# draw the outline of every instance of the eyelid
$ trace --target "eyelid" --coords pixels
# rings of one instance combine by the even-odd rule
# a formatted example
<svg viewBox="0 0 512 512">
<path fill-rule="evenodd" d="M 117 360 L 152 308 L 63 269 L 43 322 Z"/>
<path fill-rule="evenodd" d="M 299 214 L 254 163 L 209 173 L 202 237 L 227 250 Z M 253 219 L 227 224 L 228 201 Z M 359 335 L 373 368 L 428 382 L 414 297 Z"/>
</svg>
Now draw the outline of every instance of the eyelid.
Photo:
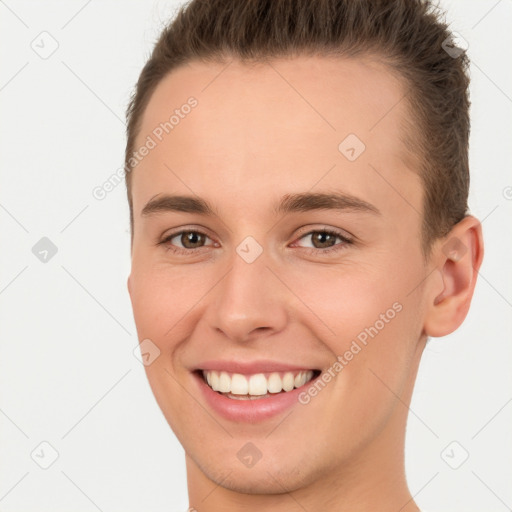
<svg viewBox="0 0 512 512">
<path fill-rule="evenodd" d="M 210 231 L 205 227 L 198 225 L 185 225 L 178 228 L 167 231 L 160 237 L 160 241 L 156 243 L 160 243 L 168 239 L 184 233 L 195 232 L 206 236 L 211 239 Z"/>
<path fill-rule="evenodd" d="M 301 238 L 307 235 L 317 232 L 328 232 L 336 235 L 348 241 L 355 241 L 356 237 L 345 230 L 338 228 L 331 227 L 327 225 L 320 225 L 318 226 L 308 226 L 301 228 L 296 236 L 297 239 Z"/>
</svg>

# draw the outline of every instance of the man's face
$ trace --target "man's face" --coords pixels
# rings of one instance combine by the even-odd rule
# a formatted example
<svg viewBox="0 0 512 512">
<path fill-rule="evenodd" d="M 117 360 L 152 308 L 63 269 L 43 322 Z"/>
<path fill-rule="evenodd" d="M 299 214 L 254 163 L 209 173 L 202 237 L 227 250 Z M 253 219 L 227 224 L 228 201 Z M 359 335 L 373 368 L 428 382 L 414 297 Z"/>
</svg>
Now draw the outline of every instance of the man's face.
<svg viewBox="0 0 512 512">
<path fill-rule="evenodd" d="M 303 57 L 250 66 L 234 61 L 230 65 L 194 63 L 174 71 L 159 84 L 146 109 L 136 147 L 145 144 L 149 135 L 156 143 L 132 173 L 134 229 L 130 291 L 139 340 L 149 339 L 161 352 L 145 369 L 157 402 L 188 455 L 187 462 L 215 482 L 232 489 L 268 493 L 292 490 L 341 471 L 370 464 L 401 444 L 409 398 L 422 347 L 425 265 L 421 251 L 422 186 L 415 169 L 406 166 L 402 127 L 407 112 L 402 85 L 377 61 L 310 58 Z M 214 213 L 195 212 L 181 200 L 181 211 L 159 207 L 143 214 L 144 206 L 167 195 L 205 200 Z M 343 194 L 351 199 L 337 203 L 340 208 L 311 208 L 311 201 L 291 201 L 296 194 Z M 180 118 L 167 135 L 157 128 L 191 97 L 197 99 L 197 106 L 180 110 Z M 234 391 L 231 398 L 209 388 L 201 371 L 209 370 L 210 384 Z M 237 400 L 249 387 L 257 394 L 267 385 L 267 396 L 254 395 L 255 400 Z M 268 393 L 292 385 L 298 389 Z"/>
</svg>

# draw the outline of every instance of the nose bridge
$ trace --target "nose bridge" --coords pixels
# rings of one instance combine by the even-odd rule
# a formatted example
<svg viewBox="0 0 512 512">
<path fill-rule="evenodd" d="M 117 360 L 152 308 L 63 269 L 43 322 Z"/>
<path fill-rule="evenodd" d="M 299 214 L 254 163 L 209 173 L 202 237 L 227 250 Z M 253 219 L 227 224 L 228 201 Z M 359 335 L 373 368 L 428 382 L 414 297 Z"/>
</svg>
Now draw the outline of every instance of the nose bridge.
<svg viewBox="0 0 512 512">
<path fill-rule="evenodd" d="M 229 264 L 230 269 L 216 288 L 216 292 L 208 306 L 209 311 L 207 316 L 210 327 L 219 331 L 236 341 L 242 341 L 248 338 L 256 330 L 272 332 L 281 330 L 286 322 L 286 306 L 278 281 L 268 267 L 270 263 L 267 254 L 261 250 L 259 254 L 253 252 L 257 249 L 252 240 L 246 240 L 239 245 L 231 257 Z"/>
</svg>

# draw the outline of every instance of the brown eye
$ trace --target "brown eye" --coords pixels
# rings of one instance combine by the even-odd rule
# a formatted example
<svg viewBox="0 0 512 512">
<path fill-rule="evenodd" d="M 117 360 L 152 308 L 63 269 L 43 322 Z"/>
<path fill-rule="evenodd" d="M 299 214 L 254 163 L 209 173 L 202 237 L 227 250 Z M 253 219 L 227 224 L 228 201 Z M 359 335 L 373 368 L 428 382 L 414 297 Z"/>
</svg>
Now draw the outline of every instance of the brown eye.
<svg viewBox="0 0 512 512">
<path fill-rule="evenodd" d="M 311 235 L 311 239 L 314 247 L 320 249 L 332 247 L 336 243 L 336 239 L 340 236 L 323 231 L 313 232 Z"/>
<path fill-rule="evenodd" d="M 190 231 L 188 232 L 183 232 L 180 237 L 180 241 L 183 247 L 187 249 L 194 249 L 202 246 L 205 241 L 206 236 L 198 232 Z"/>
<path fill-rule="evenodd" d="M 210 238 L 205 234 L 201 232 L 193 230 L 183 230 L 171 234 L 164 238 L 159 244 L 166 246 L 166 248 L 177 253 L 193 252 L 209 245 L 215 245 L 212 243 L 206 243 Z"/>
<path fill-rule="evenodd" d="M 317 256 L 326 255 L 347 249 L 349 245 L 353 245 L 353 241 L 340 232 L 327 229 L 319 229 L 315 230 L 312 230 L 301 236 L 293 245 L 300 248 L 307 253 Z"/>
</svg>

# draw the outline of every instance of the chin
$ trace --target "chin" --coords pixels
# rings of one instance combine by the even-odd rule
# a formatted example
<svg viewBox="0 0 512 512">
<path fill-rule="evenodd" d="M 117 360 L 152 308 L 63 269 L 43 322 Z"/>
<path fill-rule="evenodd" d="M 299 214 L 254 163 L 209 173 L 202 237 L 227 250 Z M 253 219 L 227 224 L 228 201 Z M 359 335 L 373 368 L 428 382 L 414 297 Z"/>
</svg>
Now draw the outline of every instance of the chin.
<svg viewBox="0 0 512 512">
<path fill-rule="evenodd" d="M 242 463 L 227 465 L 220 469 L 218 464 L 205 463 L 196 460 L 195 462 L 205 476 L 217 485 L 234 492 L 258 495 L 277 495 L 294 491 L 306 487 L 314 481 L 314 476 L 309 472 L 304 471 L 303 465 L 300 465 L 301 469 L 297 469 L 298 465 L 292 460 L 278 462 L 271 460 L 264 461 L 262 457 L 256 465 L 250 468 L 245 468 Z"/>
</svg>

